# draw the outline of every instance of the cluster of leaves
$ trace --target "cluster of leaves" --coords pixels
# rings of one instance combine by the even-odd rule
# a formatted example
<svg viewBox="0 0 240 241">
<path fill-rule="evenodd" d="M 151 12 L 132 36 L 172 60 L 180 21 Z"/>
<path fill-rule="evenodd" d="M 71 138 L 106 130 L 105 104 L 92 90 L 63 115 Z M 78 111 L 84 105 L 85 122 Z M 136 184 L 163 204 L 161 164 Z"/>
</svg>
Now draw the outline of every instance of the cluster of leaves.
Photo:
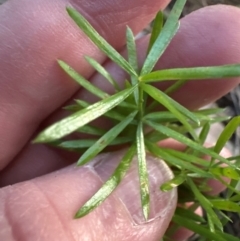
<svg viewBox="0 0 240 241">
<path fill-rule="evenodd" d="M 203 144 L 209 132 L 211 124 L 230 119 L 219 115 L 223 110 L 218 108 L 195 111 L 190 111 L 168 96 L 187 82 L 193 80 L 234 77 L 240 75 L 240 64 L 215 67 L 207 67 L 172 69 L 153 71 L 154 66 L 164 52 L 179 28 L 179 17 L 187 0 L 177 0 L 168 18 L 164 24 L 163 15 L 160 11 L 155 19 L 146 58 L 143 66 L 139 69 L 134 36 L 131 29 L 127 27 L 126 36 L 127 41 L 128 59 L 123 58 L 119 53 L 102 38 L 84 17 L 73 8 L 67 8 L 67 12 L 80 28 L 102 52 L 129 74 L 129 78 L 126 82 L 125 88 L 121 89 L 116 81 L 107 70 L 94 59 L 86 56 L 86 61 L 114 87 L 115 93 L 110 95 L 92 84 L 63 61 L 59 59 L 58 63 L 63 70 L 84 88 L 102 100 L 93 104 L 80 100 L 75 100 L 74 104 L 65 108 L 72 112 L 71 115 L 50 126 L 37 136 L 35 143 L 47 143 L 70 151 L 83 151 L 76 165 L 80 166 L 86 164 L 107 147 L 112 145 L 127 144 L 129 147 L 118 166 L 112 175 L 92 198 L 85 203 L 76 214 L 75 219 L 86 215 L 102 203 L 114 190 L 124 177 L 128 170 L 135 154 L 138 160 L 139 180 L 143 216 L 148 219 L 150 207 L 149 184 L 146 157 L 147 152 L 165 161 L 174 172 L 175 177 L 160 187 L 161 191 L 169 191 L 179 186 L 179 202 L 182 206 L 177 208 L 173 220 L 175 224 L 165 236 L 163 240 L 171 240 L 171 234 L 180 227 L 185 227 L 201 235 L 203 240 L 232 241 L 239 240 L 223 232 L 223 225 L 230 220 L 222 211 L 240 212 L 240 208 L 238 204 L 240 200 L 240 193 L 236 188 L 240 175 L 237 157 L 224 158 L 219 153 L 236 129 L 240 122 L 240 116 L 231 119 L 217 141 L 216 145 L 207 149 Z M 209 179 L 216 179 L 223 183 L 228 189 L 228 194 L 225 199 L 215 196 L 209 196 L 203 193 L 209 189 L 207 183 Z M 187 146 L 185 151 L 179 151 L 159 146 L 157 142 L 171 137 Z M 109 131 L 89 124 L 101 116 L 112 120 L 115 125 Z M 63 138 L 74 132 L 87 133 L 95 137 L 94 139 L 68 140 Z M 176 80 L 167 90 L 162 91 L 152 85 L 152 83 L 172 80 Z M 206 212 L 206 218 L 198 216 L 195 211 L 200 205 Z M 156 111 L 157 104 L 164 107 L 165 111 Z M 184 208 L 186 202 L 193 202 L 192 207 Z M 203 155 L 211 156 L 211 161 L 204 160 Z M 224 177 L 230 178 L 231 182 L 226 184 Z"/>
</svg>

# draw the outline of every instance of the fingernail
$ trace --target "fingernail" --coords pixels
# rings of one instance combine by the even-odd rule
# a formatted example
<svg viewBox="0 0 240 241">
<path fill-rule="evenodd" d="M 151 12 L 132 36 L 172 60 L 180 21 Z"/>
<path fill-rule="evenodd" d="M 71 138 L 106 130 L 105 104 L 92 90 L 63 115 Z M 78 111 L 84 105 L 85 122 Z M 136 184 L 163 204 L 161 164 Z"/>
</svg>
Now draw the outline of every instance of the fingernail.
<svg viewBox="0 0 240 241">
<path fill-rule="evenodd" d="M 114 195 L 121 200 L 127 211 L 132 219 L 134 224 L 139 225 L 161 218 L 166 221 L 166 217 L 171 216 L 176 206 L 177 194 L 176 188 L 168 192 L 164 192 L 160 191 L 160 186 L 167 181 L 173 178 L 173 174 L 167 165 L 161 160 L 152 156 L 147 156 L 147 162 L 149 178 L 150 196 L 150 214 L 147 222 L 144 218 L 141 205 L 140 190 L 138 175 L 138 171 L 137 158 L 135 157 L 129 170 L 124 178 L 112 195 Z M 109 178 L 121 160 L 124 154 L 124 151 L 118 151 L 120 152 L 105 154 L 101 155 L 95 162 L 91 164 L 94 167 L 95 171 L 104 183 L 108 178 Z"/>
</svg>

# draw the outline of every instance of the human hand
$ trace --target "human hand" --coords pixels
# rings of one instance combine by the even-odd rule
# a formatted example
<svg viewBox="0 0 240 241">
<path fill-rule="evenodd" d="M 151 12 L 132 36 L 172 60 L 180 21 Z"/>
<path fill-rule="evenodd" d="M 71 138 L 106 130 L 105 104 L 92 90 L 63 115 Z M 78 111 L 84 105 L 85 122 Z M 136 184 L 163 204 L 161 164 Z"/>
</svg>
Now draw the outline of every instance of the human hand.
<svg viewBox="0 0 240 241">
<path fill-rule="evenodd" d="M 63 59 L 95 84 L 107 91 L 111 91 L 100 76 L 94 73 L 82 57 L 88 54 L 106 65 L 120 83 L 124 78 L 123 73 L 110 62 L 106 61 L 105 56 L 94 47 L 65 13 L 65 7 L 70 2 L 66 0 L 55 0 L 51 1 L 41 0 L 30 1 L 26 0 L 11 0 L 0 7 L 0 43 L 0 86 L 0 166 L 1 170 L 0 181 L 2 188 L 0 192 L 0 240 L 58 240 L 159 240 L 164 233 L 170 221 L 177 201 L 176 192 L 152 194 L 152 206 L 156 208 L 152 211 L 151 222 L 142 224 L 141 211 L 139 199 L 136 166 L 132 168 L 129 174 L 113 195 L 96 210 L 82 219 L 74 220 L 72 218 L 77 209 L 98 189 L 117 163 L 122 152 L 113 153 L 102 156 L 104 160 L 93 169 L 88 166 L 81 168 L 65 167 L 76 160 L 76 156 L 68 153 L 57 151 L 47 146 L 30 144 L 31 138 L 38 131 L 64 114 L 60 109 L 65 102 L 77 96 L 92 101 L 93 97 L 89 95 L 65 75 L 56 64 L 56 59 Z M 240 21 L 237 17 L 239 13 L 238 8 L 218 6 L 204 9 L 190 15 L 182 20 L 181 27 L 169 48 L 156 67 L 161 68 L 191 66 L 216 65 L 240 62 L 240 55 L 237 47 L 240 41 L 240 35 L 234 30 L 239 29 Z M 125 28 L 128 24 L 137 34 L 154 16 L 157 9 L 166 7 L 168 1 L 145 0 L 115 1 L 77 1 L 72 0 L 71 4 L 87 16 L 96 29 L 115 47 L 121 51 L 125 40 Z M 189 108 L 197 108 L 215 100 L 238 84 L 240 79 L 191 82 L 174 96 Z M 163 165 L 149 159 L 150 176 L 153 192 L 162 183 L 170 178 L 169 170 Z M 143 60 L 145 53 L 147 39 L 138 40 L 139 58 Z M 188 233 L 184 232 L 177 237 L 178 241 L 185 239 Z M 166 144 L 176 149 L 176 143 L 171 142 Z"/>
</svg>

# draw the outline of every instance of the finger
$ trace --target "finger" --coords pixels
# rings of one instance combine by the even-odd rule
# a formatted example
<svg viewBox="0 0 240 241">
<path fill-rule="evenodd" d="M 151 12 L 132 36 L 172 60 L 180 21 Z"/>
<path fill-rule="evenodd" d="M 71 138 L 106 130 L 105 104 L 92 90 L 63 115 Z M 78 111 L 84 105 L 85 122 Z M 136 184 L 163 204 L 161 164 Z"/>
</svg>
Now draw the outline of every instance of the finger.
<svg viewBox="0 0 240 241">
<path fill-rule="evenodd" d="M 148 156 L 148 168 L 150 180 L 151 200 L 151 212 L 149 222 L 145 222 L 142 216 L 140 201 L 137 164 L 135 159 L 126 177 L 114 193 L 100 206 L 90 214 L 81 219 L 73 220 L 74 215 L 80 206 L 94 194 L 113 171 L 124 153 L 122 152 L 98 156 L 91 166 L 87 166 L 80 168 L 69 167 L 43 177 L 30 181 L 3 188 L 0 193 L 0 211 L 2 214 L 0 221 L 0 240 L 14 240 L 14 236 L 22 240 L 39 240 L 43 241 L 56 240 L 99 240 L 99 236 L 103 240 L 110 241 L 114 240 L 118 241 L 127 240 L 125 241 L 159 240 L 163 235 L 170 221 L 176 206 L 176 189 L 166 193 L 160 192 L 159 187 L 162 183 L 172 178 L 172 173 L 162 161 L 152 157 Z"/>
<path fill-rule="evenodd" d="M 240 21 L 237 17 L 240 10 L 232 7 L 216 6 L 214 8 L 210 7 L 197 11 L 184 18 L 181 22 L 181 26 L 171 45 L 168 49 L 166 54 L 159 62 L 158 67 L 163 66 L 166 68 L 184 66 L 190 66 L 213 65 L 240 62 L 240 56 L 239 49 L 234 47 L 240 44 L 240 34 L 236 31 L 240 26 Z M 45 162 L 41 166 L 35 173 L 37 176 L 53 171 L 53 167 L 52 163 L 56 163 L 55 169 L 60 158 L 57 153 L 55 159 L 49 154 L 51 157 L 47 159 L 49 148 L 35 147 L 28 145 L 19 158 L 15 159 L 14 163 L 3 173 L 1 173 L 2 179 L 4 184 L 9 183 L 14 183 L 18 180 L 24 180 L 32 178 L 32 170 L 40 163 Z M 214 100 L 234 87 L 239 81 L 239 79 L 230 79 L 226 80 L 217 80 L 194 82 L 187 84 L 175 97 L 182 103 L 191 108 L 196 108 Z M 125 74 L 111 63 L 107 63 L 106 66 L 115 78 L 121 82 L 125 80 Z M 91 80 L 96 86 L 100 86 L 105 90 L 111 92 L 111 90 L 104 79 L 100 75 L 95 75 Z M 147 39 L 145 38 L 138 42 L 139 57 L 142 62 L 145 54 L 144 49 L 146 49 Z M 44 160 L 38 155 L 34 155 L 33 149 L 38 149 L 45 150 L 46 157 Z M 62 112 L 59 112 L 44 124 L 46 125 L 50 124 L 63 115 Z M 63 164 L 68 165 L 71 158 L 64 156 L 59 163 L 59 169 Z M 90 94 L 81 90 L 75 97 L 85 98 Z M 25 171 L 23 176 L 18 170 L 20 166 Z M 100 122 L 99 125 L 104 126 L 105 122 Z M 218 44 L 212 43 L 216 39 Z M 94 100 L 92 95 L 90 101 Z M 28 158 L 23 160 L 23 156 Z M 72 161 L 76 160 L 75 156 Z M 223 17 L 225 21 L 221 21 Z M 217 23 L 222 22 L 221 25 Z M 216 30 L 216 24 L 218 27 Z"/>
<path fill-rule="evenodd" d="M 0 106 L 0 170 L 16 155 L 36 129 L 41 121 L 69 98 L 80 87 L 64 75 L 56 63 L 57 58 L 63 59 L 86 77 L 92 76 L 93 71 L 83 58 L 83 54 L 91 56 L 100 62 L 104 61 L 105 57 L 76 26 L 66 13 L 65 7 L 71 5 L 81 11 L 109 43 L 118 49 L 124 45 L 126 24 L 130 26 L 136 34 L 151 20 L 158 9 L 165 7 L 169 0 L 156 1 L 136 0 L 125 1 L 119 0 L 96 1 L 82 0 L 38 0 L 34 1 L 22 0 L 13 0 L 5 3 L 0 9 L 1 26 L 0 31 L 1 40 L 0 51 L 0 64 L 1 68 L 0 75 Z"/>
</svg>

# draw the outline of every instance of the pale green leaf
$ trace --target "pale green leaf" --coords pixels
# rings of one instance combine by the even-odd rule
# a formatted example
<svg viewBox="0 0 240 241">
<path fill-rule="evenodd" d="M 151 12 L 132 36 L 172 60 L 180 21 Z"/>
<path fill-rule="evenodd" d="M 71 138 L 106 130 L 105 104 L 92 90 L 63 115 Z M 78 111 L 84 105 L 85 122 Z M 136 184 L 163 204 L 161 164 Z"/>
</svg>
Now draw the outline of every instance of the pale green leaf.
<svg viewBox="0 0 240 241">
<path fill-rule="evenodd" d="M 147 52 L 148 54 L 151 49 L 157 38 L 161 32 L 163 27 L 164 19 L 164 17 L 162 11 L 159 11 L 156 16 L 154 20 L 153 26 L 152 29 L 151 36 L 149 42 L 149 43 Z"/>
<path fill-rule="evenodd" d="M 194 138 L 196 141 L 198 138 L 194 130 L 191 125 L 190 125 L 186 119 L 186 117 L 189 118 L 195 122 L 199 124 L 200 124 L 200 122 L 196 116 L 191 112 L 172 99 L 163 92 L 158 89 L 157 88 L 150 85 L 141 85 L 141 86 L 146 93 L 150 95 L 150 96 L 161 104 L 169 110 L 173 115 L 177 117 L 180 122 L 184 125 L 189 132 Z"/>
<path fill-rule="evenodd" d="M 222 224 L 219 219 L 218 217 L 212 208 L 213 205 L 212 204 L 199 190 L 192 180 L 189 177 L 187 181 L 187 182 L 190 187 L 196 198 L 205 210 L 207 212 L 208 220 L 210 224 L 210 228 L 213 232 L 215 230 L 214 226 L 221 230 L 223 229 Z"/>
<path fill-rule="evenodd" d="M 57 143 L 53 143 L 53 145 L 58 147 L 60 148 L 72 150 L 78 150 L 82 148 L 88 148 L 94 145 L 97 141 L 97 139 L 82 139 L 80 140 L 60 141 L 55 142 Z M 127 143 L 131 141 L 132 143 L 133 139 L 134 138 L 126 137 L 116 137 L 112 142 L 108 144 L 110 146 L 123 144 Z M 52 143 L 51 144 L 52 146 Z"/>
<path fill-rule="evenodd" d="M 175 3 L 175 4 L 161 32 L 158 36 L 153 45 L 148 55 L 147 56 L 142 68 L 141 72 L 141 76 L 149 73 L 154 67 L 156 63 L 168 46 L 176 33 L 179 27 L 179 23 L 178 20 L 182 12 L 182 10 L 186 2 L 186 0 L 180 0 Z"/>
<path fill-rule="evenodd" d="M 185 161 L 186 162 L 191 163 L 196 165 L 200 165 L 200 166 L 205 168 L 209 167 L 209 161 L 207 160 L 194 155 L 186 153 L 187 152 L 178 151 L 173 149 L 167 148 L 161 148 L 166 152 L 171 155 L 176 157 L 177 158 Z"/>
<path fill-rule="evenodd" d="M 232 201 L 221 199 L 216 200 L 218 199 L 213 200 L 215 199 L 209 201 L 212 203 L 212 204 L 214 208 L 225 211 L 234 212 L 240 213 L 240 208 L 239 204 L 236 203 Z"/>
<path fill-rule="evenodd" d="M 143 212 L 143 213 L 145 220 L 148 220 L 148 218 L 150 210 L 150 203 L 149 184 L 148 173 L 146 159 L 145 145 L 144 141 L 143 126 L 142 122 L 140 120 L 137 130 L 136 137 L 138 162 L 139 170 L 139 176 L 141 197 L 141 201 Z"/>
<path fill-rule="evenodd" d="M 119 92 L 120 88 L 117 82 L 116 81 L 108 71 L 100 64 L 94 59 L 88 56 L 85 56 L 85 58 L 91 66 L 107 80 L 108 80 L 109 83 L 114 87 L 117 92 L 118 90 Z"/>
<path fill-rule="evenodd" d="M 138 111 L 135 111 L 128 116 L 122 121 L 116 125 L 107 132 L 99 139 L 88 149 L 83 154 L 80 158 L 77 163 L 78 167 L 80 165 L 83 165 L 92 159 L 99 153 L 114 140 L 133 119 L 136 116 L 137 112 Z"/>
<path fill-rule="evenodd" d="M 166 89 L 164 92 L 169 95 L 173 93 L 174 92 L 175 92 L 188 82 L 188 80 L 180 80 L 176 82 Z"/>
<path fill-rule="evenodd" d="M 114 48 L 102 37 L 99 34 L 92 26 L 78 11 L 73 8 L 69 7 L 67 7 L 67 11 L 69 15 L 75 22 L 80 28 L 91 40 L 94 44 L 112 60 L 119 66 L 122 68 L 131 75 L 137 75 L 136 73 L 131 66 Z"/>
<path fill-rule="evenodd" d="M 219 153 L 226 144 L 227 142 L 231 137 L 236 130 L 237 128 L 240 124 L 240 116 L 236 117 L 234 117 L 227 125 L 222 132 L 219 137 L 214 148 L 214 151 L 218 153 Z"/>
<path fill-rule="evenodd" d="M 155 71 L 145 75 L 140 75 L 139 80 L 146 83 L 153 82 L 169 81 L 174 80 L 195 80 L 208 79 L 225 78 L 236 77 L 240 76 L 240 64 L 236 64 L 232 65 L 228 65 L 213 67 L 201 67 L 187 68 L 167 69 Z"/>
<path fill-rule="evenodd" d="M 134 144 L 132 147 L 128 149 L 121 161 L 116 169 L 113 174 L 93 196 L 83 205 L 77 213 L 76 212 L 75 218 L 80 218 L 86 215 L 96 208 L 97 207 L 111 194 L 121 181 L 126 174 L 130 166 L 132 160 L 136 152 L 136 148 Z"/>
<path fill-rule="evenodd" d="M 128 27 L 127 26 L 126 36 L 127 42 L 128 60 L 130 64 L 136 72 L 137 74 L 138 72 L 138 65 L 137 54 L 135 40 L 132 30 Z M 138 81 L 137 76 L 133 75 L 131 75 L 131 81 L 132 85 L 134 85 L 138 83 Z M 138 103 L 139 97 L 139 92 L 137 88 L 134 92 L 134 94 L 135 102 Z"/>
<path fill-rule="evenodd" d="M 198 174 L 199 176 L 209 178 L 213 177 L 211 174 L 196 166 L 191 164 L 192 163 L 187 162 L 184 160 L 180 159 L 175 156 L 174 156 L 169 153 L 164 149 L 153 143 L 146 141 L 146 145 L 149 151 L 154 155 L 164 160 L 170 164 L 175 166 L 183 170 L 186 169 Z"/>
<path fill-rule="evenodd" d="M 89 125 L 86 125 L 82 127 L 77 130 L 77 132 L 89 134 L 94 135 L 100 136 L 105 134 L 106 132 L 106 130 L 102 129 L 101 128 Z"/>
<path fill-rule="evenodd" d="M 179 186 L 183 183 L 184 183 L 186 179 L 186 175 L 185 174 L 181 174 L 177 176 L 176 176 L 172 179 L 167 182 L 165 182 L 165 183 L 161 185 L 160 189 L 162 190 L 160 191 L 167 192 Z"/>
<path fill-rule="evenodd" d="M 40 143 L 45 142 L 49 142 L 57 140 L 73 132 L 104 114 L 108 111 L 112 109 L 120 103 L 130 95 L 134 91 L 137 85 L 131 88 L 121 91 L 112 96 L 111 96 L 92 105 L 71 115 L 56 123 L 47 128 L 38 135 L 34 141 Z"/>
<path fill-rule="evenodd" d="M 235 166 L 234 164 L 229 161 L 225 158 L 216 153 L 210 149 L 207 148 L 190 139 L 178 132 L 174 130 L 160 124 L 152 122 L 153 121 L 146 121 L 144 122 L 157 131 L 180 142 L 185 145 L 190 147 L 206 155 L 208 155 L 220 161 L 221 162 L 226 164 L 234 168 Z"/>
<path fill-rule="evenodd" d="M 97 96 L 102 99 L 109 97 L 109 95 L 108 94 L 104 92 L 100 89 L 96 87 L 87 80 L 82 76 L 78 73 L 66 63 L 63 61 L 62 60 L 58 60 L 58 63 L 63 70 L 73 79 L 83 87 L 91 93 Z"/>
</svg>

